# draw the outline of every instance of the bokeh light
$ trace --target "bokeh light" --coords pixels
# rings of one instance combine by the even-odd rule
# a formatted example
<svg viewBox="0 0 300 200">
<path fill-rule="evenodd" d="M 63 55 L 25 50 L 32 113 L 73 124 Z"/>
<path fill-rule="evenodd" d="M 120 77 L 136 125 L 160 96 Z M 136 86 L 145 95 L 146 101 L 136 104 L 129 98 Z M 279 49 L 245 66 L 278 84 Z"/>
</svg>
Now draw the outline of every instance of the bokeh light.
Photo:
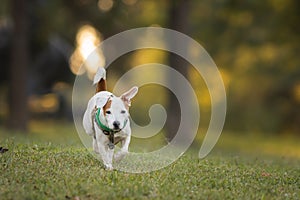
<svg viewBox="0 0 300 200">
<path fill-rule="evenodd" d="M 93 26 L 89 25 L 83 25 L 78 31 L 76 37 L 76 46 L 77 46 L 70 58 L 70 67 L 72 72 L 77 75 L 83 74 L 85 71 L 89 77 L 89 78 L 93 77 L 96 72 L 98 67 L 100 66 L 104 66 L 105 64 L 105 59 L 101 50 L 97 48 L 101 41 L 101 35 Z"/>
<path fill-rule="evenodd" d="M 114 4 L 114 1 L 112 0 L 99 0 L 98 3 L 98 7 L 101 11 L 106 12 L 110 11 L 112 8 Z"/>
</svg>

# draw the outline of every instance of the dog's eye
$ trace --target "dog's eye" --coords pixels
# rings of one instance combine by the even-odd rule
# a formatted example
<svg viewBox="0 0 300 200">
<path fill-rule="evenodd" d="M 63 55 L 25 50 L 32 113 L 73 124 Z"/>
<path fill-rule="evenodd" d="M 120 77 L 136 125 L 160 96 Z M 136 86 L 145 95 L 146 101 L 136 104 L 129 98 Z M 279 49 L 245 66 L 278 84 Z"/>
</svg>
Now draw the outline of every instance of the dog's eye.
<svg viewBox="0 0 300 200">
<path fill-rule="evenodd" d="M 106 111 L 106 114 L 111 114 L 111 111 Z"/>
<path fill-rule="evenodd" d="M 124 110 L 122 110 L 121 113 L 124 114 L 127 112 Z"/>
</svg>

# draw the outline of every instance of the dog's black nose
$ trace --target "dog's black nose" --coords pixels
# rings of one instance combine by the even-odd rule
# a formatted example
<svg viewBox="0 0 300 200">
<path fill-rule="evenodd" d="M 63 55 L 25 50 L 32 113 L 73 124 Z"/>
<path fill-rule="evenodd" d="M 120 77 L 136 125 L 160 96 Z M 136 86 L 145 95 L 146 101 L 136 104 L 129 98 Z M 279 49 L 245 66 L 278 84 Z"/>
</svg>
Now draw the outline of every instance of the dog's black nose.
<svg viewBox="0 0 300 200">
<path fill-rule="evenodd" d="M 114 120 L 113 125 L 115 129 L 119 129 L 120 125 L 120 122 L 119 121 L 115 121 Z"/>
</svg>

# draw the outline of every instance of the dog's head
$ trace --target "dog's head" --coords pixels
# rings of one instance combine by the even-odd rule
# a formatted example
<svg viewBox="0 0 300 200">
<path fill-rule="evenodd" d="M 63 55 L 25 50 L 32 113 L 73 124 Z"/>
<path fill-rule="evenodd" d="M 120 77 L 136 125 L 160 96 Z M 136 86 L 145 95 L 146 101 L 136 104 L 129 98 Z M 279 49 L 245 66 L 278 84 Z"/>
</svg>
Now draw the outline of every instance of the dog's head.
<svg viewBox="0 0 300 200">
<path fill-rule="evenodd" d="M 106 124 L 110 129 L 115 130 L 117 131 L 121 129 L 126 125 L 129 115 L 129 108 L 131 105 L 131 99 L 136 95 L 138 91 L 138 87 L 133 87 L 128 91 L 123 94 L 119 97 L 113 96 L 115 95 L 110 95 L 104 96 L 97 98 L 96 103 L 97 108 L 101 108 L 102 118 L 103 116 L 106 123 Z"/>
</svg>

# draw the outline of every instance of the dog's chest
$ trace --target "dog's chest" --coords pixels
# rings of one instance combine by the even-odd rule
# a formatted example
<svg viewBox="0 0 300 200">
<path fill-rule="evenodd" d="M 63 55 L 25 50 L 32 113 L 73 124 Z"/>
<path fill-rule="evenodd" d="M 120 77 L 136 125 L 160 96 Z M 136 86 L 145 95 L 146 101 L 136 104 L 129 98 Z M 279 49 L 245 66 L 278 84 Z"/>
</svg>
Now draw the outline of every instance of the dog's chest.
<svg viewBox="0 0 300 200">
<path fill-rule="evenodd" d="M 121 131 L 119 132 L 114 134 L 114 137 L 117 138 L 124 138 L 128 136 L 128 134 L 123 131 Z"/>
</svg>

